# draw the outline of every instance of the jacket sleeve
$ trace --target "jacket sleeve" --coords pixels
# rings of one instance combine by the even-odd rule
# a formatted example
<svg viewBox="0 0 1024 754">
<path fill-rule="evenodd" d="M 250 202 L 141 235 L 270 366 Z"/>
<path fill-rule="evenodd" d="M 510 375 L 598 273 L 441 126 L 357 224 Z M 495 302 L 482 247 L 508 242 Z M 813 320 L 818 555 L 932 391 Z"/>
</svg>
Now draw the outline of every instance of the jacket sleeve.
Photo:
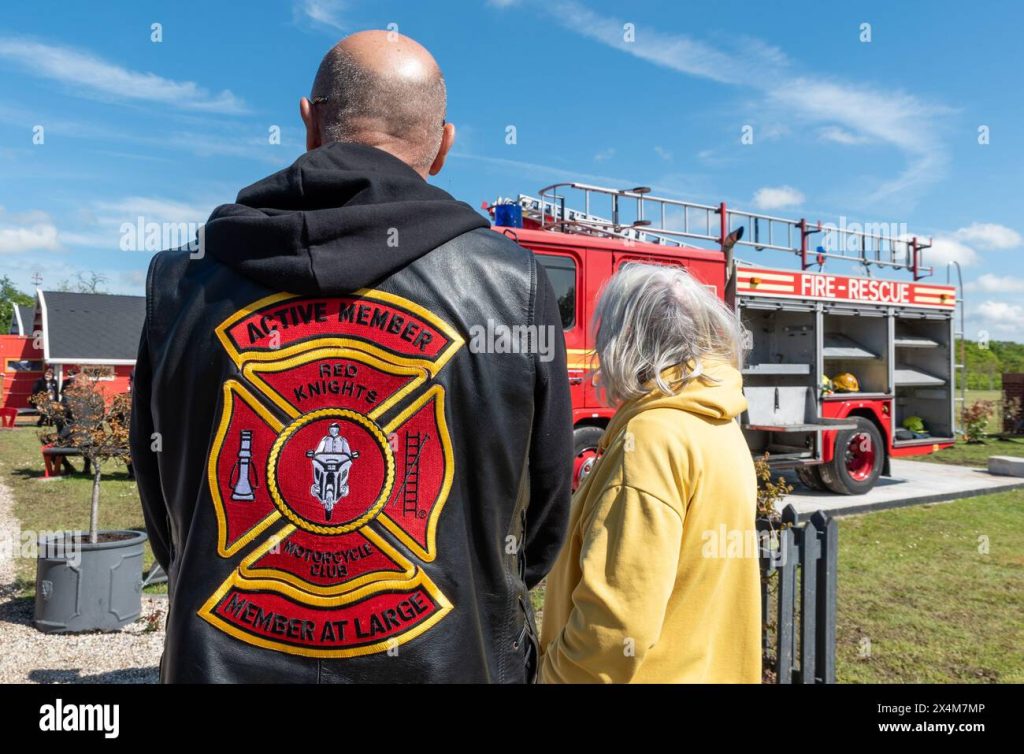
<svg viewBox="0 0 1024 754">
<path fill-rule="evenodd" d="M 550 339 L 538 343 L 552 343 L 549 349 L 538 348 L 535 356 L 535 376 L 534 417 L 529 454 L 530 496 L 527 512 L 524 541 L 526 586 L 532 589 L 546 576 L 556 559 L 564 541 L 568 523 L 572 470 L 572 410 L 567 372 L 564 335 L 556 299 L 543 265 L 536 263 L 537 283 L 533 322 L 545 332 L 544 337 Z"/>
<path fill-rule="evenodd" d="M 153 437 L 155 430 L 151 407 L 152 387 L 152 365 L 149 354 L 148 321 L 143 324 L 132 389 L 132 406 L 130 428 L 130 451 L 146 527 L 152 549 L 157 562 L 167 571 L 170 567 L 171 537 L 168 514 L 162 492 L 156 452 L 152 449 Z"/>
<path fill-rule="evenodd" d="M 614 486 L 605 490 L 597 500 L 589 521 L 585 522 L 580 558 L 581 578 L 572 593 L 572 607 L 564 627 L 547 647 L 540 664 L 539 679 L 541 683 L 626 683 L 632 680 L 647 654 L 661 636 L 666 607 L 677 577 L 683 522 L 678 511 L 658 498 L 630 486 Z"/>
</svg>

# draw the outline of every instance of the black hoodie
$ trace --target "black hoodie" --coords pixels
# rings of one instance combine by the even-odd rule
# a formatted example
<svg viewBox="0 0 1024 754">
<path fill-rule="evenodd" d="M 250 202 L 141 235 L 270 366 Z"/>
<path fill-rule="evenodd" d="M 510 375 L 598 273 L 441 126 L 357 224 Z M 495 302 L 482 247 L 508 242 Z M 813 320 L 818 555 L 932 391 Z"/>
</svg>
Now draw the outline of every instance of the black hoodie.
<svg viewBox="0 0 1024 754">
<path fill-rule="evenodd" d="M 455 201 L 447 192 L 430 184 L 401 160 L 379 149 L 356 144 L 333 143 L 301 156 L 293 165 L 240 191 L 237 203 L 216 208 L 205 227 L 205 241 L 212 255 L 243 275 L 273 288 L 306 294 L 338 294 L 370 286 L 446 242 L 474 228 L 488 228 L 488 222 L 467 204 Z M 367 249 L 378 249 L 391 228 L 398 231 L 397 243 L 387 247 L 387 253 L 366 253 Z"/>
<path fill-rule="evenodd" d="M 491 229 L 480 214 L 428 183 L 400 160 L 374 147 L 335 143 L 304 154 L 291 166 L 241 191 L 235 204 L 219 206 L 210 217 L 200 251 L 170 250 L 154 257 L 147 281 L 147 314 L 133 392 L 132 450 L 147 526 L 156 558 L 169 573 L 170 607 L 161 677 L 166 681 L 528 681 L 537 641 L 528 591 L 547 573 L 561 545 L 567 520 L 571 469 L 571 412 L 559 313 L 547 276 L 529 252 Z"/>
</svg>

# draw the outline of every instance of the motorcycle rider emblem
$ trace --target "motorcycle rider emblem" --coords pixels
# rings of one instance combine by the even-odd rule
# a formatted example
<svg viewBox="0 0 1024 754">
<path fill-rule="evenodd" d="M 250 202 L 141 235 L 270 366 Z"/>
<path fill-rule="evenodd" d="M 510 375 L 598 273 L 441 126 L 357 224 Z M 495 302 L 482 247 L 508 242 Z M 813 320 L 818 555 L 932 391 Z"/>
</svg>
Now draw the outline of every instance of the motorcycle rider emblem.
<svg viewBox="0 0 1024 754">
<path fill-rule="evenodd" d="M 256 302 L 226 319 L 215 332 L 240 373 L 224 382 L 222 414 L 208 460 L 209 490 L 218 524 L 218 554 L 238 561 L 228 577 L 197 612 L 210 624 L 244 642 L 276 651 L 319 658 L 344 658 L 387 651 L 426 632 L 454 608 L 420 566 L 437 558 L 437 526 L 454 478 L 454 456 L 445 416 L 445 389 L 433 380 L 464 343 L 457 331 L 433 313 L 404 298 L 381 291 L 360 290 L 348 296 L 328 298 L 278 294 Z"/>
<path fill-rule="evenodd" d="M 302 416 L 283 430 L 271 450 L 268 473 L 271 484 L 271 495 L 280 512 L 300 528 L 323 534 L 338 534 L 357 529 L 374 518 L 388 500 L 394 483 L 395 460 L 383 430 L 373 421 L 353 411 L 341 409 L 322 409 Z M 359 459 L 359 474 L 352 473 L 355 460 Z"/>
<path fill-rule="evenodd" d="M 347 497 L 349 493 L 348 479 L 353 461 L 359 456 L 359 451 L 352 451 L 347 440 L 340 432 L 340 426 L 336 421 L 329 425 L 328 434 L 323 437 L 315 450 L 310 450 L 305 453 L 312 460 L 313 483 L 311 487 L 311 494 L 318 499 L 325 508 L 327 521 L 330 520 L 334 505 L 339 498 Z"/>
</svg>

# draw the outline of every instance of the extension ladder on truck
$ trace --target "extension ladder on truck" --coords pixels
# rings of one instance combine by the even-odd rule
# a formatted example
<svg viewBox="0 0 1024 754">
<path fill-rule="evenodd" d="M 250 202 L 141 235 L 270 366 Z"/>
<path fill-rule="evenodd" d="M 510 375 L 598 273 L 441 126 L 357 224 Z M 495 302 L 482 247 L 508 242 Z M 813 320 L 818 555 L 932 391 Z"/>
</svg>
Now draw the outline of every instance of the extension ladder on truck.
<svg viewBox="0 0 1024 754">
<path fill-rule="evenodd" d="M 953 307 L 962 308 L 961 287 L 921 284 L 935 269 L 923 264 L 922 254 L 932 244 L 886 225 L 862 230 L 729 208 L 726 204 L 708 205 L 652 195 L 650 187 L 617 189 L 567 181 L 504 202 L 520 206 L 526 227 L 664 246 L 669 257 L 674 249 L 714 244 L 723 252 L 726 269 L 725 300 L 742 312 L 755 338 L 751 362 L 743 368 L 749 407 L 742 424 L 753 452 L 770 451 L 774 465 L 804 467 L 834 462 L 839 453 L 857 457 L 849 463 L 872 466 L 847 481 L 826 480 L 835 491 L 860 491 L 881 473 L 877 459 L 930 451 L 952 441 L 954 365 L 948 371 L 939 362 L 952 355 L 954 339 L 962 334 L 951 329 Z M 738 264 L 733 254 L 735 247 L 789 254 L 799 258 L 799 271 Z M 898 414 L 913 414 L 933 411 L 934 438 L 896 439 Z M 826 393 L 822 386 L 824 376 L 862 369 L 867 387 L 843 396 Z M 828 261 L 849 262 L 861 268 L 860 278 L 823 273 Z M 913 284 L 872 276 L 873 268 L 910 271 Z M 859 438 L 865 433 L 885 444 L 874 456 L 857 453 Z M 873 410 L 878 418 L 873 427 L 864 425 Z M 929 364 L 942 374 L 927 374 Z"/>
</svg>

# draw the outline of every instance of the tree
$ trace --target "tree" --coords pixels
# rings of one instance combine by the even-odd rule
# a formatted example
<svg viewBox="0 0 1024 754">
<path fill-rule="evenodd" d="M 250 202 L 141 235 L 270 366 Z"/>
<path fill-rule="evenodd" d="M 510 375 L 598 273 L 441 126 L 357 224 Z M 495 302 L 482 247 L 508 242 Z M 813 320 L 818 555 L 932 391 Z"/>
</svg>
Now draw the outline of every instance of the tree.
<svg viewBox="0 0 1024 754">
<path fill-rule="evenodd" d="M 44 439 L 78 450 L 86 461 L 86 466 L 92 468 L 93 480 L 91 500 L 89 542 L 95 544 L 98 538 L 101 467 L 104 462 L 116 459 L 128 462 L 130 458 L 129 444 L 130 398 L 128 394 L 118 394 L 108 403 L 96 380 L 83 373 L 66 389 L 60 402 L 49 401 L 43 393 L 36 396 L 41 398 L 37 405 L 41 414 L 60 429 L 55 437 L 50 436 Z"/>
<path fill-rule="evenodd" d="M 34 303 L 34 298 L 30 295 L 23 293 L 15 287 L 14 283 L 5 275 L 0 278 L 0 327 L 6 327 L 11 322 L 13 315 L 13 308 L 15 305 L 26 306 L 32 306 Z M 27 323 L 27 327 L 31 328 L 31 323 Z"/>
<path fill-rule="evenodd" d="M 93 271 L 87 273 L 80 271 L 72 278 L 63 280 L 58 286 L 58 290 L 62 292 L 90 293 L 94 294 L 105 293 L 105 291 L 100 290 L 101 286 L 109 280 L 104 274 Z"/>
</svg>

